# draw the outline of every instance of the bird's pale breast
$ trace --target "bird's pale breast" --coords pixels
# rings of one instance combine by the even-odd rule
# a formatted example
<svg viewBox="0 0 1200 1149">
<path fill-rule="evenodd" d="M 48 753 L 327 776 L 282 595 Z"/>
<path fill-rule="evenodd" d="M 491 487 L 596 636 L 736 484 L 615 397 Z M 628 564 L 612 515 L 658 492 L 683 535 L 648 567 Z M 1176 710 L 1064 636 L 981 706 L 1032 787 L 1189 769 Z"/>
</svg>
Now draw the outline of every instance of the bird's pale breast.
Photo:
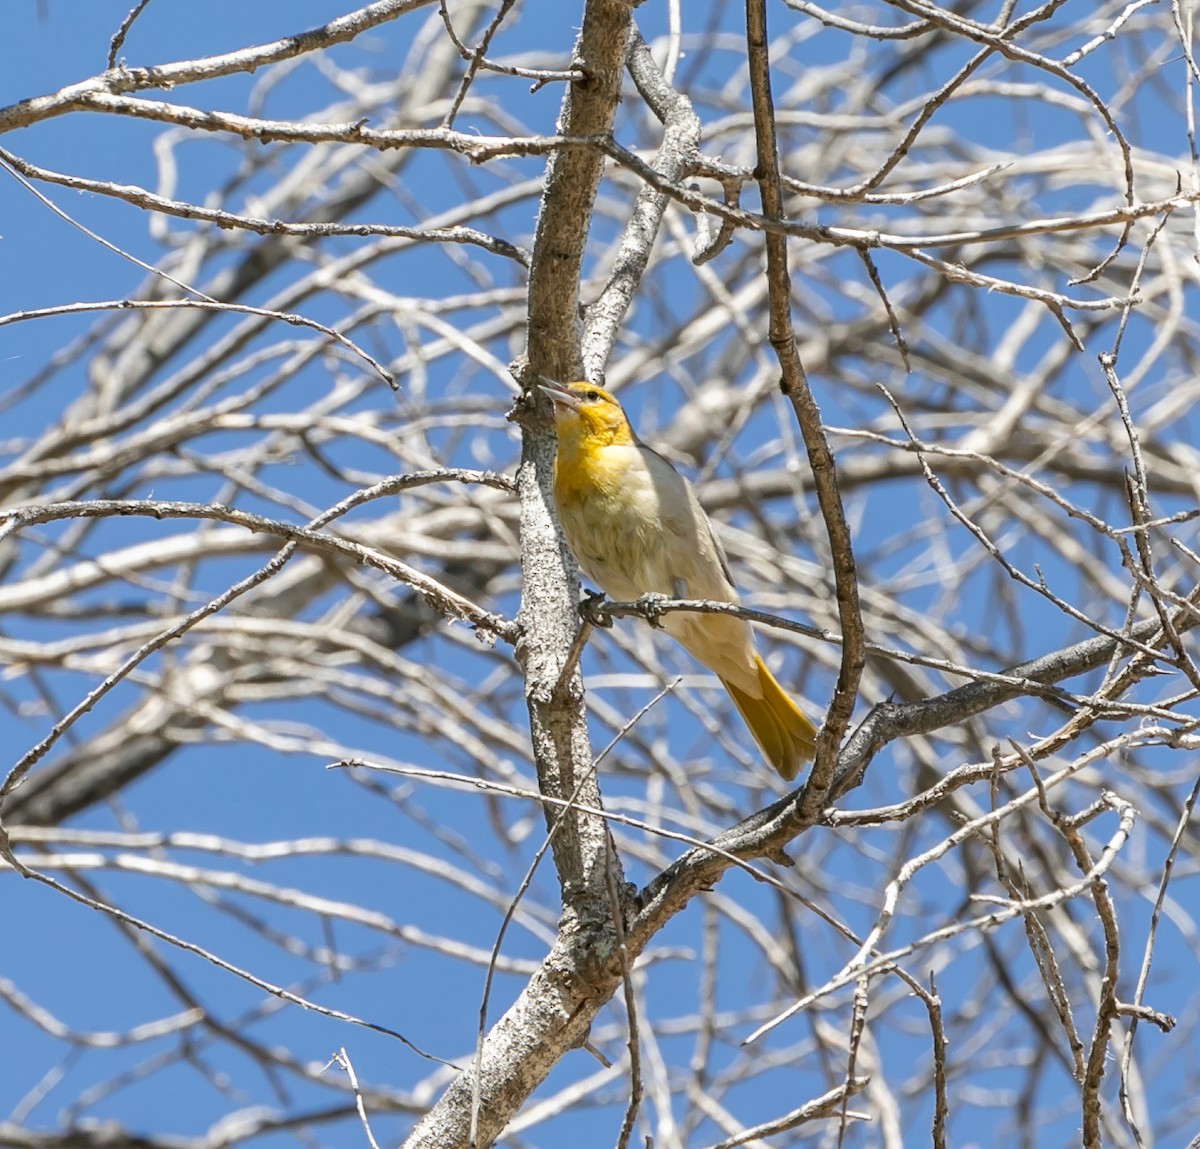
<svg viewBox="0 0 1200 1149">
<path fill-rule="evenodd" d="M 564 534 L 584 574 L 615 600 L 633 600 L 647 594 L 738 602 L 708 521 L 687 483 L 664 459 L 637 443 L 611 445 L 558 462 L 555 479 L 555 497 Z M 665 616 L 661 624 L 701 662 L 722 676 L 758 690 L 750 626 L 741 620 L 724 616 L 675 613 Z"/>
</svg>

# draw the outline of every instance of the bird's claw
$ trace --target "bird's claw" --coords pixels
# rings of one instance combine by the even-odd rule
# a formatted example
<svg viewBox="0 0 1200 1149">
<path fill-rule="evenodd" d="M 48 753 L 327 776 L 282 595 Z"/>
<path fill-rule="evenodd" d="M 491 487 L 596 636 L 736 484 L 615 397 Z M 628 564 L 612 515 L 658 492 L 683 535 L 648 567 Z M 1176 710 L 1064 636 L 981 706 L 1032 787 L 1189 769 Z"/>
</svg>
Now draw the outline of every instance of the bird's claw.
<svg viewBox="0 0 1200 1149">
<path fill-rule="evenodd" d="M 578 610 L 582 619 L 594 627 L 607 629 L 613 626 L 613 618 L 601 609 L 602 605 L 606 600 L 605 593 L 586 589 L 584 599 L 579 603 Z"/>
<path fill-rule="evenodd" d="M 641 596 L 636 600 L 636 604 L 648 624 L 655 628 L 661 628 L 662 624 L 660 620 L 663 613 L 660 605 L 670 597 L 659 593 L 650 592 Z"/>
</svg>

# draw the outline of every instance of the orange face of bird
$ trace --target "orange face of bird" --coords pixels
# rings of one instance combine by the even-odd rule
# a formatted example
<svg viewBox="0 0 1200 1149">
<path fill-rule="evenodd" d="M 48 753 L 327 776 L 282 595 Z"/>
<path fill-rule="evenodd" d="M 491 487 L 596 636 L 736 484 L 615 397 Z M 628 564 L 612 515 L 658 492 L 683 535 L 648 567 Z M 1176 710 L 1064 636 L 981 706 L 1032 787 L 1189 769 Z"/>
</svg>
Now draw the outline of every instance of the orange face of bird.
<svg viewBox="0 0 1200 1149">
<path fill-rule="evenodd" d="M 633 442 L 634 438 L 628 420 L 618 402 L 610 393 L 594 384 L 585 381 L 562 383 L 544 378 L 539 388 L 554 401 L 556 428 L 560 441 L 588 442 L 597 446 Z"/>
</svg>

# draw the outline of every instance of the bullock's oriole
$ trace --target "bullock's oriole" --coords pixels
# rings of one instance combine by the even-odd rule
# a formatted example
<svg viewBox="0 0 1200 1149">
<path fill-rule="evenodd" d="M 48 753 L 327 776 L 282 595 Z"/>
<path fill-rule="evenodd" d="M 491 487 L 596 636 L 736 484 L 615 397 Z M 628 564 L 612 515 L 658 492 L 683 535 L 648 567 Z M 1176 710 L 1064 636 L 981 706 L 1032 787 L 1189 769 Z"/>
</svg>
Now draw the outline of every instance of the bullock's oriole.
<svg viewBox="0 0 1200 1149">
<path fill-rule="evenodd" d="M 724 554 L 690 483 L 666 460 L 638 439 L 618 401 L 606 391 L 585 381 L 563 384 L 546 380 L 541 389 L 553 399 L 558 446 L 554 474 L 554 497 L 563 532 L 583 572 L 611 597 L 624 601 L 654 595 L 735 603 L 739 601 Z M 756 650 L 750 624 L 733 616 L 680 611 L 666 614 L 661 626 L 720 679 L 771 765 L 789 782 L 815 751 L 815 729 L 774 678 Z"/>
</svg>

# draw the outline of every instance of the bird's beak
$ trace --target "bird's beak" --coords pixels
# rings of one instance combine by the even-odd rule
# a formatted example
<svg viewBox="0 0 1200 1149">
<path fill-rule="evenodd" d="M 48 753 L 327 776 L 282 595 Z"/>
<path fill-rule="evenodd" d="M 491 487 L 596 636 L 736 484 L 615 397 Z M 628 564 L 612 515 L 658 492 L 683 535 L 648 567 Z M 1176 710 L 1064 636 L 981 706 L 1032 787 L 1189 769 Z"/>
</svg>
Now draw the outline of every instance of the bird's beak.
<svg viewBox="0 0 1200 1149">
<path fill-rule="evenodd" d="M 539 389 L 556 403 L 577 411 L 581 406 L 581 399 L 562 383 L 543 376 L 538 376 L 541 381 L 538 385 Z"/>
</svg>

